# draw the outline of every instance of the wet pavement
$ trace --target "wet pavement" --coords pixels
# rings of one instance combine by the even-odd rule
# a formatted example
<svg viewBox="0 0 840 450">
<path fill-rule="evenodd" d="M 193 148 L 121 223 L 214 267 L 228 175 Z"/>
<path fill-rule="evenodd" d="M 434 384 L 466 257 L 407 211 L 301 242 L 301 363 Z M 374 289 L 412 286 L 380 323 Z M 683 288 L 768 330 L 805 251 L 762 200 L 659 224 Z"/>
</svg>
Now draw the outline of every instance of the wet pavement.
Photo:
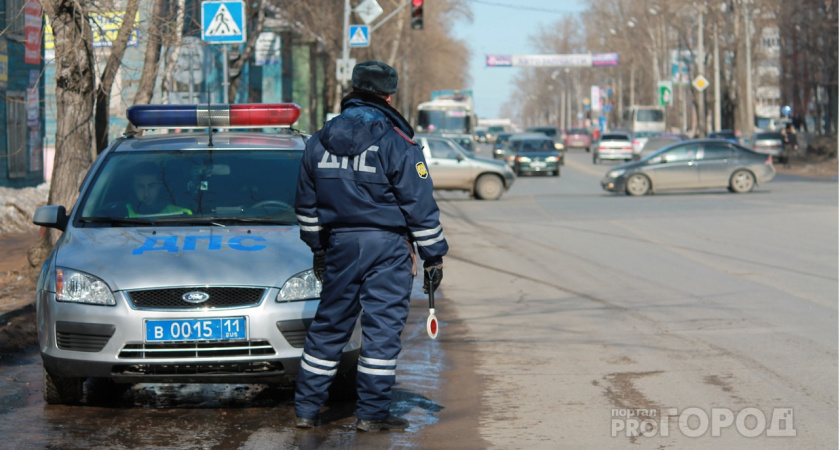
<svg viewBox="0 0 840 450">
<path fill-rule="evenodd" d="M 43 400 L 43 380 L 41 359 L 35 346 L 23 352 L 0 355 L 0 432 L 6 448 L 117 449 L 163 448 L 242 449 L 287 448 L 305 449 L 326 448 L 450 448 L 452 443 L 469 442 L 469 448 L 476 448 L 477 416 L 464 416 L 463 411 L 477 411 L 478 385 L 467 375 L 454 375 L 446 356 L 446 347 L 457 342 L 458 326 L 448 324 L 444 319 L 448 316 L 446 300 L 438 299 L 438 316 L 441 321 L 441 339 L 432 341 L 424 332 L 429 303 L 415 298 L 403 337 L 404 348 L 399 361 L 397 383 L 393 391 L 392 414 L 408 419 L 411 425 L 407 431 L 364 433 L 355 431 L 355 405 L 351 402 L 329 402 L 322 413 L 323 425 L 310 430 L 294 429 L 293 391 L 291 386 L 200 384 L 138 384 L 122 390 L 100 380 L 88 380 L 85 386 L 85 396 L 79 406 L 47 405 Z M 439 422 L 446 417 L 448 405 L 456 422 L 440 428 Z M 464 379 L 473 386 L 465 390 L 462 384 Z M 471 422 L 470 431 L 464 431 L 465 421 Z M 448 394 L 453 398 L 450 406 L 444 400 Z"/>
</svg>

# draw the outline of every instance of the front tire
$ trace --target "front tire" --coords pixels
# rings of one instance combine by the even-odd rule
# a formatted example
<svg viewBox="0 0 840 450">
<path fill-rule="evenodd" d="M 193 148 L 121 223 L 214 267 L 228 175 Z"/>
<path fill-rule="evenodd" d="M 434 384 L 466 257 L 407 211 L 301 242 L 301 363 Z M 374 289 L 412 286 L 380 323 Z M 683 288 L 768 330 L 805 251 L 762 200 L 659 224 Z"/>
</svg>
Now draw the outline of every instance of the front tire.
<svg viewBox="0 0 840 450">
<path fill-rule="evenodd" d="M 632 174 L 627 180 L 625 189 L 627 194 L 633 196 L 639 196 L 648 194 L 650 190 L 651 183 L 647 176 L 640 174 Z"/>
<path fill-rule="evenodd" d="M 504 183 L 499 177 L 493 174 L 483 174 L 476 180 L 475 187 L 475 197 L 482 200 L 496 200 L 501 197 L 504 190 Z"/>
<path fill-rule="evenodd" d="M 734 172 L 730 180 L 730 185 L 729 187 L 732 192 L 739 193 L 746 193 L 752 191 L 755 186 L 755 178 L 751 172 L 742 169 Z"/>
<path fill-rule="evenodd" d="M 53 375 L 44 368 L 44 399 L 49 404 L 66 404 L 66 405 L 78 403 L 81 399 L 83 394 L 83 379 L 74 377 L 61 377 Z"/>
</svg>

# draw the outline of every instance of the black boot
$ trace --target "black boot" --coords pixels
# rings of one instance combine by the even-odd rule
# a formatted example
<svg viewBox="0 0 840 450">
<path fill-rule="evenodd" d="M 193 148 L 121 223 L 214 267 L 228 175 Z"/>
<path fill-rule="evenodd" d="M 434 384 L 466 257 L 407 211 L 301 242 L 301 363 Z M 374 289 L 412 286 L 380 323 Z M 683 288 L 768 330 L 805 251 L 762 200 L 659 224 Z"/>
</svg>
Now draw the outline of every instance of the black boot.
<svg viewBox="0 0 840 450">
<path fill-rule="evenodd" d="M 295 424 L 296 428 L 302 428 L 306 429 L 315 427 L 319 423 L 318 418 L 311 418 L 297 417 Z"/>
<path fill-rule="evenodd" d="M 386 418 L 378 420 L 373 420 L 359 419 L 356 426 L 358 431 L 376 431 L 398 429 L 407 429 L 410 423 L 406 420 L 389 414 Z"/>
</svg>

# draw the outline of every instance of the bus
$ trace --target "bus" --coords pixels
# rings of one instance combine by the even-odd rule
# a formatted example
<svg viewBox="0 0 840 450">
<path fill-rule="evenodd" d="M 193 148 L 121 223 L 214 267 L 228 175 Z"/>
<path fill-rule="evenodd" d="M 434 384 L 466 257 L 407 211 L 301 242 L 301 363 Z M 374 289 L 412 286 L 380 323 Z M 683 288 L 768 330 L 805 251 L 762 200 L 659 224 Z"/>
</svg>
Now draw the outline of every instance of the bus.
<svg viewBox="0 0 840 450">
<path fill-rule="evenodd" d="M 634 133 L 642 131 L 657 132 L 662 133 L 666 131 L 665 114 L 664 108 L 659 106 L 634 105 L 627 108 L 622 115 L 622 127 Z"/>
<path fill-rule="evenodd" d="M 476 122 L 473 106 L 471 92 L 467 91 L 461 92 L 453 90 L 451 94 L 432 95 L 432 100 L 421 103 L 417 106 L 416 132 L 427 133 L 463 135 L 472 135 Z"/>
</svg>

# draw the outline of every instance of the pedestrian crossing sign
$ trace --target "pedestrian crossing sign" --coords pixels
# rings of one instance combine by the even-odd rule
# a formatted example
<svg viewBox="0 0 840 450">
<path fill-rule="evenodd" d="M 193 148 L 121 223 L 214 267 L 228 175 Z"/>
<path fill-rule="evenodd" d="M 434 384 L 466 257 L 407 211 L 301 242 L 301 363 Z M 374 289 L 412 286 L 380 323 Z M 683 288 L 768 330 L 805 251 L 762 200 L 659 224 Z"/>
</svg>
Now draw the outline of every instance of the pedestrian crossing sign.
<svg viewBox="0 0 840 450">
<path fill-rule="evenodd" d="M 209 43 L 234 44 L 246 42 L 245 14 L 243 1 L 207 1 L 202 3 L 201 24 L 202 22 L 202 40 Z"/>
<path fill-rule="evenodd" d="M 349 47 L 366 47 L 370 45 L 370 38 L 369 27 L 366 25 L 350 25 L 349 30 Z"/>
</svg>

